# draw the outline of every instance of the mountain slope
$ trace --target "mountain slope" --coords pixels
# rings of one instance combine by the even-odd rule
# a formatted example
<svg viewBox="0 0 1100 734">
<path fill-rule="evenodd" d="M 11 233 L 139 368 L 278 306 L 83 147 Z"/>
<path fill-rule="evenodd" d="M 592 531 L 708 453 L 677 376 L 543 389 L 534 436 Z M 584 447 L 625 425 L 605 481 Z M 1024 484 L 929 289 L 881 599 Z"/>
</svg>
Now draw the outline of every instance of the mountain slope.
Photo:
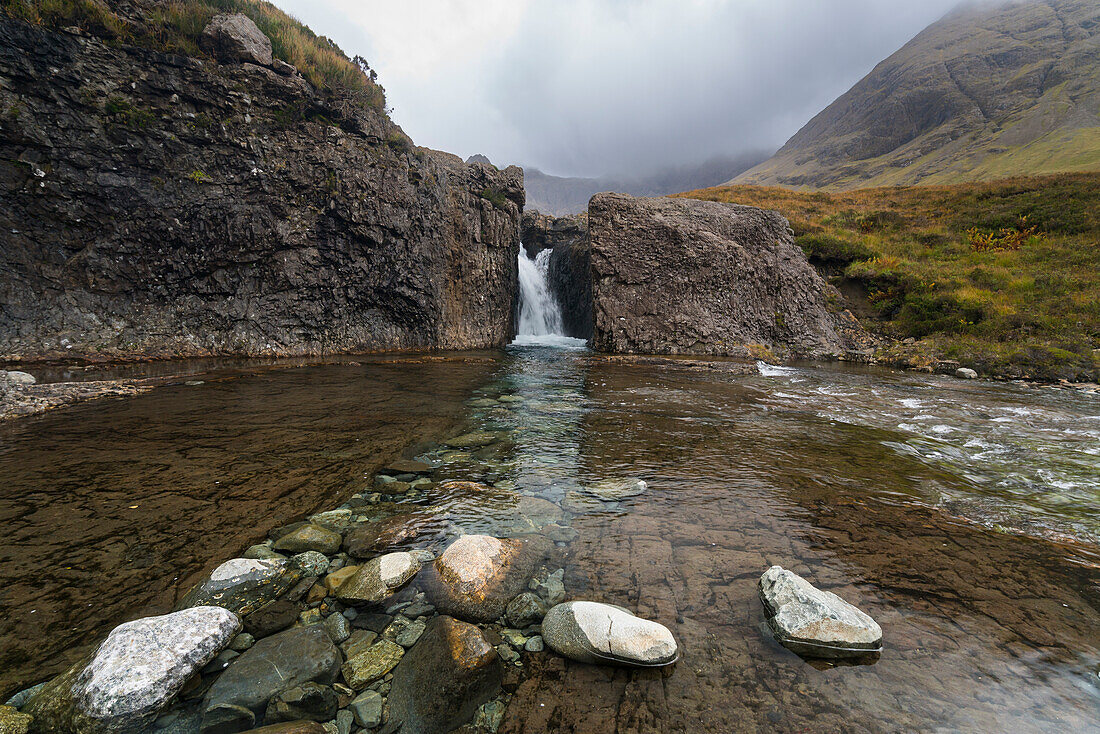
<svg viewBox="0 0 1100 734">
<path fill-rule="evenodd" d="M 1010 175 L 1100 170 L 1100 4 L 1093 0 L 1030 0 L 1005 3 L 968 3 L 927 28 L 807 124 L 771 159 L 735 178 L 734 183 L 841 189 L 887 185 L 936 184 L 1000 178 Z"/>
<path fill-rule="evenodd" d="M 699 164 L 691 164 L 664 169 L 647 175 L 593 178 L 563 177 L 553 176 L 533 168 L 525 169 L 525 188 L 527 199 L 527 209 L 556 216 L 565 216 L 586 211 L 589 200 L 595 193 L 611 191 L 639 196 L 660 196 L 719 184 L 755 165 L 766 158 L 767 153 L 750 152 L 735 156 L 719 156 Z"/>
</svg>

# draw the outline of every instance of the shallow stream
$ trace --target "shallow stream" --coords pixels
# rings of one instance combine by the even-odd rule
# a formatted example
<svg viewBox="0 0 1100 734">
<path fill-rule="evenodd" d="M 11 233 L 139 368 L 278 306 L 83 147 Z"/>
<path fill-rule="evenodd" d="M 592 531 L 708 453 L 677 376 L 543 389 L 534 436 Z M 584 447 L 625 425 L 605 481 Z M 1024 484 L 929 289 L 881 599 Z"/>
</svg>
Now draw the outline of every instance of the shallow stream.
<svg viewBox="0 0 1100 734">
<path fill-rule="evenodd" d="M 1088 731 L 1100 725 L 1100 395 L 838 366 L 732 369 L 622 362 L 592 355 L 574 341 L 529 339 L 503 353 L 446 358 L 381 358 L 306 367 L 226 365 L 137 397 L 91 403 L 0 427 L 0 513 L 7 536 L 0 552 L 0 673 L 5 693 L 58 671 L 73 655 L 76 641 L 95 639 L 126 618 L 167 608 L 199 574 L 262 538 L 268 529 L 339 504 L 366 487 L 380 464 L 400 454 L 438 464 L 436 478 L 482 480 L 518 499 L 480 504 L 441 493 L 406 500 L 435 508 L 448 532 L 531 533 L 555 523 L 568 597 L 617 603 L 671 627 L 683 656 L 671 669 L 635 671 L 573 664 L 546 652 L 524 655 L 524 678 L 509 705 L 500 731 L 641 732 L 986 730 L 991 731 Z M 874 665 L 838 667 L 805 661 L 775 643 L 765 626 L 755 581 L 771 564 L 781 564 L 870 612 L 883 628 L 885 651 Z M 475 431 L 492 433 L 494 442 L 476 449 L 447 447 L 442 440 Z M 613 480 L 645 479 L 644 493 L 617 497 Z"/>
</svg>

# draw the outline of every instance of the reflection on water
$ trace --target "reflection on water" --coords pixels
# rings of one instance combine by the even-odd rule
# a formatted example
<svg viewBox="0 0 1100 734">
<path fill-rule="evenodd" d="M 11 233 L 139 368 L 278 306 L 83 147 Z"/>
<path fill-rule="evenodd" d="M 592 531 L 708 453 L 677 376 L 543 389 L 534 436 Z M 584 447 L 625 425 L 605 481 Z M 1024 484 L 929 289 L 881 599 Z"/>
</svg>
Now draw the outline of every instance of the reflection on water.
<svg viewBox="0 0 1100 734">
<path fill-rule="evenodd" d="M 82 649 L 70 646 L 94 642 L 122 620 L 165 610 L 206 570 L 263 538 L 268 530 L 335 504 L 366 485 L 377 467 L 410 444 L 448 429 L 472 389 L 486 379 L 495 361 L 466 354 L 459 358 L 386 356 L 355 363 L 275 369 L 234 361 L 200 377 L 203 384 L 163 386 L 136 399 L 104 400 L 0 425 L 0 513 L 5 539 L 0 546 L 0 696 L 65 668 Z"/>
<path fill-rule="evenodd" d="M 1087 441 L 1062 443 L 1062 430 L 1085 423 L 1097 406 L 1090 396 L 863 369 L 774 369 L 749 377 L 608 362 L 539 345 L 514 345 L 496 378 L 476 392 L 464 431 L 497 431 L 501 441 L 473 452 L 438 448 L 422 456 L 443 463 L 447 475 L 480 480 L 560 507 L 576 538 L 564 543 L 568 595 L 625 605 L 671 627 L 681 642 L 684 659 L 667 672 L 610 670 L 566 662 L 549 654 L 532 656 L 526 679 L 509 706 L 502 731 L 991 730 L 1088 730 L 1100 705 L 1097 553 L 1090 540 L 1100 466 Z M 884 627 L 886 650 L 873 667 L 838 667 L 802 660 L 771 640 L 757 595 L 756 579 L 771 564 L 782 564 L 867 609 Z M 996 499 L 1022 531 L 1074 533 L 1079 541 L 1070 547 L 999 532 L 958 520 L 983 522 L 991 508 L 983 499 Z M 464 530 L 516 535 L 537 530 L 515 527 L 516 507 L 486 503 L 483 513 L 455 513 Z M 1082 481 L 1079 493 L 1037 502 L 1035 484 L 1046 473 Z M 968 441 L 999 442 L 1027 459 L 1023 468 L 968 453 Z M 993 419 L 1013 412 L 1028 409 L 1029 425 L 1015 430 Z M 934 416 L 927 433 L 905 428 L 912 412 Z M 640 493 L 626 488 L 638 477 L 647 483 Z"/>
<path fill-rule="evenodd" d="M 1095 729 L 1100 696 L 1100 556 L 1096 544 L 1100 475 L 1095 396 L 840 366 L 772 369 L 754 375 L 598 360 L 578 345 L 524 343 L 486 364 L 319 366 L 222 381 L 215 370 L 194 393 L 170 387 L 122 402 L 88 405 L 28 423 L 5 438 L 4 468 L 18 478 L 0 503 L 20 545 L 3 557 L 6 629 L 38 643 L 80 615 L 94 582 L 102 579 L 109 596 L 128 590 L 136 597 L 112 614 L 132 613 L 182 547 L 165 528 L 190 515 L 206 549 L 186 558 L 192 569 L 244 547 L 270 526 L 319 507 L 336 505 L 412 435 L 417 445 L 406 452 L 435 464 L 439 483 L 388 502 L 393 513 L 409 513 L 427 528 L 419 542 L 435 547 L 460 532 L 547 536 L 558 544 L 568 596 L 620 604 L 670 627 L 681 644 L 682 659 L 670 669 L 637 671 L 575 664 L 545 652 L 525 655 L 524 676 L 505 714 L 501 732 L 954 731 L 1082 731 Z M 775 643 L 767 629 L 755 582 L 771 564 L 781 564 L 871 613 L 883 628 L 885 651 L 874 665 L 850 667 L 811 664 Z M 65 517 L 114 518 L 83 557 Z M 71 557 L 83 563 L 74 594 L 60 594 L 43 573 Z M 17 678 L 29 678 L 45 654 L 32 645 L 4 662 Z M 100 508 L 129 505 L 143 491 L 147 496 L 127 523 Z M 147 572 L 135 572 L 132 548 L 149 548 Z M 44 630 L 27 621 L 32 608 L 52 615 Z M 234 490 L 214 493 L 209 485 L 229 477 Z M 458 420 L 433 420 L 439 404 Z M 192 504 L 178 509 L 178 493 Z"/>
</svg>

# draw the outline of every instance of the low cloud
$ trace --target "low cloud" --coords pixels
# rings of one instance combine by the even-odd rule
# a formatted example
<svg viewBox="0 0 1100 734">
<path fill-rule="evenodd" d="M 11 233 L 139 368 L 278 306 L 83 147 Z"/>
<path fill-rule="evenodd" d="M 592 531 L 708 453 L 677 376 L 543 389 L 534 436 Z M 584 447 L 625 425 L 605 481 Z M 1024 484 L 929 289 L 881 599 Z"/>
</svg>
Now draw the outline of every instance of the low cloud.
<svg viewBox="0 0 1100 734">
<path fill-rule="evenodd" d="M 338 42 L 350 54 L 363 53 L 378 71 L 397 120 L 418 143 L 466 155 L 483 152 L 495 162 L 531 165 L 559 175 L 632 175 L 751 150 L 776 149 L 810 118 L 918 32 L 949 10 L 956 0 L 600 0 L 556 0 L 552 3 L 517 0 L 419 0 L 415 3 L 342 0 L 280 0 L 279 5 Z"/>
</svg>

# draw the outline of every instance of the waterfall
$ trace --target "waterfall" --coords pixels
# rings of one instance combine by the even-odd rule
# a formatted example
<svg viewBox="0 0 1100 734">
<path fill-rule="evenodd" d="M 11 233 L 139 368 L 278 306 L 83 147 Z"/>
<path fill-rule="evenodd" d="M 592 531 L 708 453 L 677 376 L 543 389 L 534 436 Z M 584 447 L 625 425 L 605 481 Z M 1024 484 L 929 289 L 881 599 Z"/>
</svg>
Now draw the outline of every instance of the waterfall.
<svg viewBox="0 0 1100 734">
<path fill-rule="evenodd" d="M 563 335 L 563 323 L 561 310 L 549 287 L 548 273 L 551 250 L 545 249 L 539 252 L 534 260 L 528 258 L 522 245 L 518 254 L 519 273 L 519 308 L 517 330 L 518 336 L 546 336 Z"/>
</svg>

